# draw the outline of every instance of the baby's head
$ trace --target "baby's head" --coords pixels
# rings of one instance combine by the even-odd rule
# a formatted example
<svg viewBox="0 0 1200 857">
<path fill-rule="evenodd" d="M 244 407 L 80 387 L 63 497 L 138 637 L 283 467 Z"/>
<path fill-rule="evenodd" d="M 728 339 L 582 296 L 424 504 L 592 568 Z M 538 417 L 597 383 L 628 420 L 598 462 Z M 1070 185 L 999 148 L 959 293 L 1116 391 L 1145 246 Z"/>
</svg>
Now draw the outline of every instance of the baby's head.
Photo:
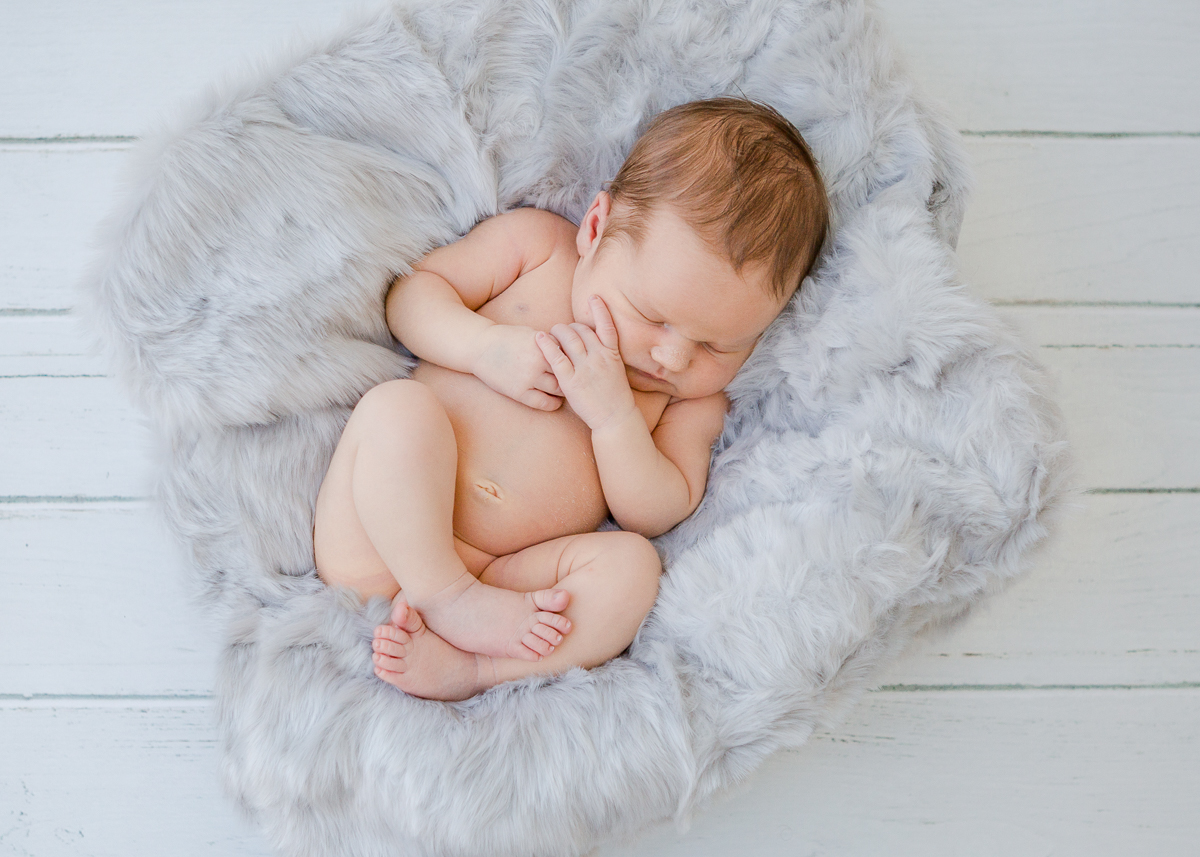
<svg viewBox="0 0 1200 857">
<path fill-rule="evenodd" d="M 616 323 L 621 354 L 633 389 L 666 391 L 676 398 L 699 398 L 723 389 L 746 360 L 762 332 L 781 311 L 813 264 L 827 230 L 828 204 L 815 162 L 797 131 L 773 109 L 748 101 L 724 98 L 685 104 L 660 114 L 636 144 L 607 191 L 600 191 L 583 219 L 576 240 L 580 256 L 571 293 L 575 320 L 594 324 L 589 296 L 601 296 Z"/>
</svg>

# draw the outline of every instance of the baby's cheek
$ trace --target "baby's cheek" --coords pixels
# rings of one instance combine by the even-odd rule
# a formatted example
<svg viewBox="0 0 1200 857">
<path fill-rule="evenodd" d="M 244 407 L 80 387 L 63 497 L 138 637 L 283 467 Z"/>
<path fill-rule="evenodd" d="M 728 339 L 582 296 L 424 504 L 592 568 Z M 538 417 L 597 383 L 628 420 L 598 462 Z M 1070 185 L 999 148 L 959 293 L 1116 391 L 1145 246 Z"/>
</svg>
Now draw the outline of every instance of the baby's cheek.
<svg viewBox="0 0 1200 857">
<path fill-rule="evenodd" d="M 688 396 L 690 398 L 698 398 L 714 394 L 724 389 L 732 381 L 737 369 L 727 365 L 719 365 L 708 368 L 693 379 L 694 387 Z"/>
</svg>

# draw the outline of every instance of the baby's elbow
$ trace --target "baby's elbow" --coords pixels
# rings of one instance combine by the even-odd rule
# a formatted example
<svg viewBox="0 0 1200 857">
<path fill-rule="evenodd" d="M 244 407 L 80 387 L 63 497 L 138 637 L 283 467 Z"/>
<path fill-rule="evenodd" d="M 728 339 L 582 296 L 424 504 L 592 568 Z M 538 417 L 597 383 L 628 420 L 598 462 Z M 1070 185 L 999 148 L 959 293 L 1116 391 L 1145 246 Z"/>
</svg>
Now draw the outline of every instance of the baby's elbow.
<svg viewBox="0 0 1200 857">
<path fill-rule="evenodd" d="M 660 508 L 657 514 L 650 513 L 643 516 L 633 516 L 613 514 L 614 519 L 624 531 L 636 533 L 648 539 L 654 538 L 667 532 L 679 524 L 690 515 L 691 509 L 678 511 L 671 513 L 663 514 L 664 510 Z"/>
<path fill-rule="evenodd" d="M 623 531 L 640 535 L 648 539 L 654 538 L 667 531 L 670 527 L 663 528 L 659 524 L 623 515 L 619 515 L 614 512 L 613 519 Z"/>
</svg>

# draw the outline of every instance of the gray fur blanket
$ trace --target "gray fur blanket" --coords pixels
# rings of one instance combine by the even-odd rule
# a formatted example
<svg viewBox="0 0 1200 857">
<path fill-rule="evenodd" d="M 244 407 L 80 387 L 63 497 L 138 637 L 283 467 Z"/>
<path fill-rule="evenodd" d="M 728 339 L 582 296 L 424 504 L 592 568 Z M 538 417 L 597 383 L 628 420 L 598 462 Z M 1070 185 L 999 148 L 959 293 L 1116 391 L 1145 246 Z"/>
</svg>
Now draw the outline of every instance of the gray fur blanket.
<svg viewBox="0 0 1200 857">
<path fill-rule="evenodd" d="M 225 785 L 283 855 L 573 855 L 659 819 L 683 816 L 776 751 L 834 723 L 918 628 L 961 611 L 1017 569 L 1062 490 L 1065 445 L 1038 366 L 957 278 L 953 248 L 969 183 L 959 140 L 913 91 L 871 11 L 857 0 L 758 0 L 696 3 L 679 0 L 411 0 L 349 23 L 340 34 L 228 81 L 141 144 L 126 198 L 102 230 L 101 253 L 83 286 L 83 311 L 161 441 L 156 497 L 169 526 L 187 549 L 200 591 L 227 630 L 216 705 Z M 382 300 L 389 281 L 432 247 L 455 239 L 483 217 L 527 203 L 576 219 L 654 113 L 679 102 L 737 93 L 773 104 L 799 127 L 815 151 L 831 192 L 836 227 L 817 268 L 729 389 L 734 405 L 714 454 L 707 496 L 694 516 L 657 541 L 666 569 L 659 600 L 627 654 L 595 670 L 501 686 L 459 705 L 412 699 L 373 677 L 368 642 L 387 605 L 361 607 L 314 578 L 311 536 L 314 497 L 349 410 L 369 387 L 409 371 L 385 327 Z"/>
</svg>

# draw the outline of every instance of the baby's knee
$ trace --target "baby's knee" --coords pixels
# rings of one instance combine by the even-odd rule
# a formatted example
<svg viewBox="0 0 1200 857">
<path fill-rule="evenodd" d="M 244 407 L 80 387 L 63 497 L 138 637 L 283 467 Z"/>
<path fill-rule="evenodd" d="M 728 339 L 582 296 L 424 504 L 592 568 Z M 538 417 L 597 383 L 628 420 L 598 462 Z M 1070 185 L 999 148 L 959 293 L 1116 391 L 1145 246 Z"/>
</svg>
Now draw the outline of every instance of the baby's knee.
<svg viewBox="0 0 1200 857">
<path fill-rule="evenodd" d="M 625 584 L 633 599 L 644 604 L 647 612 L 652 605 L 657 595 L 662 568 L 661 561 L 655 547 L 644 537 L 635 533 L 622 531 L 611 533 L 612 542 L 611 546 L 613 563 L 612 568 L 625 579 Z"/>
<path fill-rule="evenodd" d="M 442 405 L 426 385 L 410 379 L 397 379 L 379 384 L 366 392 L 355 407 L 351 420 L 368 428 L 381 428 L 392 429 L 401 426 L 417 429 L 424 428 L 441 429 L 449 426 L 449 420 Z"/>
</svg>

